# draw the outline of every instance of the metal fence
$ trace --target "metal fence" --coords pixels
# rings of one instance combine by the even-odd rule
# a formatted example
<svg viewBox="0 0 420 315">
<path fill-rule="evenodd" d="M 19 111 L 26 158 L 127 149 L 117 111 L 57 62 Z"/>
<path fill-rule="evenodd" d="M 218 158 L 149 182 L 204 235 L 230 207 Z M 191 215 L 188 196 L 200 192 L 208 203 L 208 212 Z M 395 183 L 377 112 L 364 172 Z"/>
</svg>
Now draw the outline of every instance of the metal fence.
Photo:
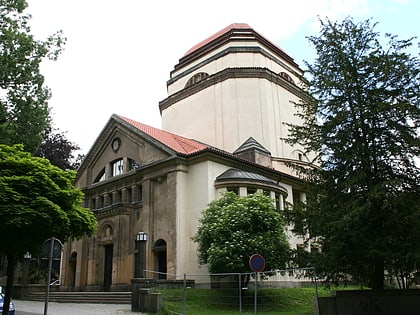
<svg viewBox="0 0 420 315">
<path fill-rule="evenodd" d="M 314 314 L 314 301 L 318 294 L 318 285 L 314 268 L 306 268 L 304 269 L 294 269 L 266 271 L 262 273 L 226 273 L 198 275 L 187 274 L 181 275 L 164 274 L 146 270 L 148 278 L 160 279 L 165 278 L 174 280 L 160 280 L 151 282 L 153 287 L 163 295 L 164 311 L 168 314 L 175 314 L 189 315 L 224 314 L 228 315 L 239 314 L 249 315 L 253 314 L 276 315 L 284 314 L 293 315 Z"/>
</svg>

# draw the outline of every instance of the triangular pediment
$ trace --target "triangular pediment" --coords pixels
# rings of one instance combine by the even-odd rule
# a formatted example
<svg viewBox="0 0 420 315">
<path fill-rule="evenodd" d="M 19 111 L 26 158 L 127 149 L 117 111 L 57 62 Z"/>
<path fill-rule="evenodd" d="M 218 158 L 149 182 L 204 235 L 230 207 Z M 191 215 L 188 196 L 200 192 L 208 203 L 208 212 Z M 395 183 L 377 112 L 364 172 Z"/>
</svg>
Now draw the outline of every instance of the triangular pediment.
<svg viewBox="0 0 420 315">
<path fill-rule="evenodd" d="M 108 122 L 92 146 L 81 165 L 77 174 L 76 185 L 80 187 L 88 187 L 98 182 L 111 179 L 115 177 L 161 161 L 180 154 L 187 154 L 207 148 L 207 146 L 193 140 L 184 138 L 118 115 L 113 115 Z"/>
</svg>

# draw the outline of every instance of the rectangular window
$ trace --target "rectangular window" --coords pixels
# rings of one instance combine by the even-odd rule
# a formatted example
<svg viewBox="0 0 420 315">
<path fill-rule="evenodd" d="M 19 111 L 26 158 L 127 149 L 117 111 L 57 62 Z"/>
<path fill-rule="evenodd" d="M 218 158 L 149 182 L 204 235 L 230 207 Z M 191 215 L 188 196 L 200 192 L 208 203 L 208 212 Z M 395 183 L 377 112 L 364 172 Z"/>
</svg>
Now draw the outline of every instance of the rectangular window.
<svg viewBox="0 0 420 315">
<path fill-rule="evenodd" d="M 120 159 L 112 163 L 112 176 L 114 176 L 121 175 L 123 172 L 123 159 Z"/>
<path fill-rule="evenodd" d="M 258 189 L 252 188 L 247 187 L 247 194 L 249 195 L 254 194 L 258 191 L 256 190 Z"/>
<path fill-rule="evenodd" d="M 227 191 L 229 192 L 233 192 L 237 195 L 239 195 L 239 188 L 237 187 L 227 187 Z"/>
</svg>

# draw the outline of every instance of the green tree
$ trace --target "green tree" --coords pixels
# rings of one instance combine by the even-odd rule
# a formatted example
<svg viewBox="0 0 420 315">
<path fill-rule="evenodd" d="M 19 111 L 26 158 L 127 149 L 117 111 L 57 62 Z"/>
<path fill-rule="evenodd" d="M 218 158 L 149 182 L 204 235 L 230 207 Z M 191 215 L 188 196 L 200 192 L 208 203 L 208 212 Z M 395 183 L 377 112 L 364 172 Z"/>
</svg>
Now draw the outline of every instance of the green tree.
<svg viewBox="0 0 420 315">
<path fill-rule="evenodd" d="M 250 272 L 249 259 L 253 254 L 261 254 L 266 259 L 266 270 L 272 270 L 284 267 L 289 257 L 289 248 L 281 215 L 275 210 L 272 199 L 261 194 L 255 194 L 244 197 L 240 197 L 229 191 L 221 199 L 211 202 L 203 212 L 198 230 L 193 239 L 198 245 L 198 256 L 200 265 L 207 264 L 211 273 L 227 273 Z"/>
<path fill-rule="evenodd" d="M 61 51 L 66 39 L 58 32 L 44 41 L 37 40 L 31 35 L 28 23 L 30 16 L 23 13 L 27 5 L 26 0 L 2 0 L 0 4 L 0 135 L 0 143 L 11 145 L 16 144 L 24 144 L 25 150 L 34 153 L 42 141 L 43 132 L 50 124 L 48 101 L 51 95 L 49 90 L 44 84 L 44 78 L 40 72 L 40 65 L 43 59 L 48 58 L 54 61 Z"/>
<path fill-rule="evenodd" d="M 420 262 L 420 212 L 419 169 L 415 159 L 419 156 L 420 80 L 420 60 L 406 52 L 414 39 L 400 40 L 395 36 L 385 34 L 386 48 L 382 48 L 380 34 L 374 30 L 377 25 L 368 20 L 357 24 L 349 17 L 341 22 L 321 21 L 320 35 L 308 38 L 318 54 L 313 64 L 308 64 L 308 98 L 297 105 L 303 122 L 302 126 L 291 126 L 289 142 L 302 144 L 310 151 L 319 152 L 316 168 L 300 169 L 308 185 L 307 204 L 295 206 L 288 218 L 294 223 L 295 232 L 319 241 L 322 246 L 320 260 L 327 279 L 338 279 L 342 276 L 352 275 L 355 279 L 367 283 L 374 289 L 384 289 L 384 271 L 401 275 L 411 272 Z"/>
<path fill-rule="evenodd" d="M 6 146 L 0 144 L 0 255 L 6 256 L 8 261 L 7 272 L 7 282 L 5 306 L 8 306 L 8 301 L 12 286 L 16 261 L 22 258 L 25 252 L 36 253 L 40 251 L 40 244 L 47 239 L 53 237 L 63 240 L 70 238 L 78 238 L 86 235 L 90 235 L 96 230 L 96 219 L 94 215 L 89 209 L 81 207 L 83 195 L 81 191 L 73 186 L 75 171 L 65 171 L 54 166 L 45 158 L 33 157 L 30 153 L 23 151 L 23 145 Z M 2 314 L 7 314 L 5 309 Z"/>
</svg>

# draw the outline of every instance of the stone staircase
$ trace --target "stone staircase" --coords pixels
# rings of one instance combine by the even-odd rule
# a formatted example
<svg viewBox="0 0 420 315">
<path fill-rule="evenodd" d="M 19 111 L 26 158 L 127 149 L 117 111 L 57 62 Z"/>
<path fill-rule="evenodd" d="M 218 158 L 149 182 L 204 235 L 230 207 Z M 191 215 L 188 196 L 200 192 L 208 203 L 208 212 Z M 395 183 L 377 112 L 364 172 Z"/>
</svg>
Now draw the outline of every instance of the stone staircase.
<svg viewBox="0 0 420 315">
<path fill-rule="evenodd" d="M 131 292 L 68 292 L 54 291 L 49 293 L 49 302 L 76 303 L 92 303 L 115 304 L 131 304 Z M 33 301 L 45 301 L 45 292 L 31 292 L 23 299 Z"/>
</svg>

